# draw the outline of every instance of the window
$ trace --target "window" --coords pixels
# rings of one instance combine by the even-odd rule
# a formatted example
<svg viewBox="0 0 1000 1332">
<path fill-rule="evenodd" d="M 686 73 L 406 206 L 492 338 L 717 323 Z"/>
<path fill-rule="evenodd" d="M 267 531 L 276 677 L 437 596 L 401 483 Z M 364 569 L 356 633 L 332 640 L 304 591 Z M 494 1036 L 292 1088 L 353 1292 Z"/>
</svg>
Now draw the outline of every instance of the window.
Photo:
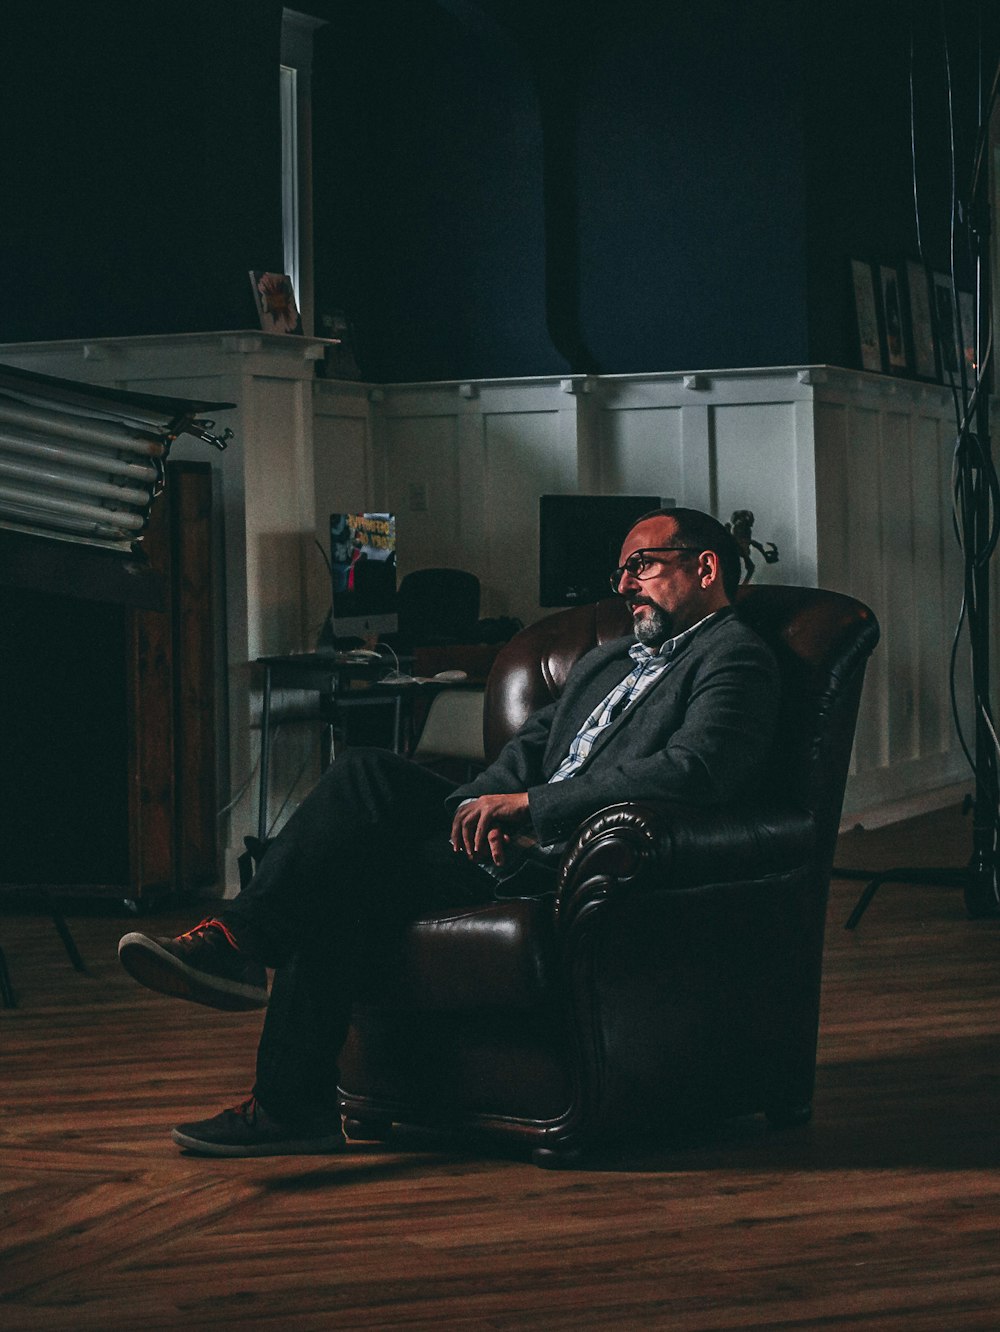
<svg viewBox="0 0 1000 1332">
<path fill-rule="evenodd" d="M 299 165 L 298 156 L 298 97 L 297 92 L 298 72 L 296 68 L 281 64 L 280 71 L 281 158 L 282 182 L 282 213 L 284 272 L 290 276 L 297 301 L 300 305 L 303 299 L 300 264 L 300 238 L 301 234 Z"/>
<path fill-rule="evenodd" d="M 301 316 L 303 333 L 308 336 L 314 333 L 312 242 L 311 110 L 311 76 L 314 32 L 324 25 L 324 21 L 290 9 L 283 9 L 281 59 L 279 83 L 281 126 L 282 212 L 285 272 L 290 276 Z"/>
</svg>

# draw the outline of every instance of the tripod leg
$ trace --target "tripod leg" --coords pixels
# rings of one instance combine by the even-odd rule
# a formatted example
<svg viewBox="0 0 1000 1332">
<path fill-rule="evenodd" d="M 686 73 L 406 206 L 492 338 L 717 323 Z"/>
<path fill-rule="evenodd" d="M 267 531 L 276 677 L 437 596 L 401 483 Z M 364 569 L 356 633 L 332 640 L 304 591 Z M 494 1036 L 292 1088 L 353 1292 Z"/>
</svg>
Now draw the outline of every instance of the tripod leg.
<svg viewBox="0 0 1000 1332">
<path fill-rule="evenodd" d="M 866 886 L 846 922 L 844 928 L 852 931 L 857 925 L 873 899 L 878 889 L 886 880 L 889 876 L 884 875 L 873 878 Z"/>
<path fill-rule="evenodd" d="M 51 895 L 46 893 L 46 901 L 56 929 L 59 934 L 71 962 L 76 970 L 85 974 L 87 969 L 63 916 Z"/>
<path fill-rule="evenodd" d="M 916 867 L 907 868 L 899 867 L 882 873 L 871 879 L 845 924 L 845 929 L 854 929 L 879 887 L 888 882 L 902 884 L 965 888 L 969 879 L 969 869 L 957 869 Z M 858 871 L 840 871 L 842 877 L 861 877 Z"/>
</svg>

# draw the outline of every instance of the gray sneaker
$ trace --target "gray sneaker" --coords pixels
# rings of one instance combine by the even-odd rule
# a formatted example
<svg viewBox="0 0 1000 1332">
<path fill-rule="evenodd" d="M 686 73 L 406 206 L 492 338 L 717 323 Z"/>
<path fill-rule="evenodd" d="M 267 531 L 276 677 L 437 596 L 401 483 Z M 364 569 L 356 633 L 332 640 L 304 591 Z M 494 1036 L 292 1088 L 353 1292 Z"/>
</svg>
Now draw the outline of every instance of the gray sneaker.
<svg viewBox="0 0 1000 1332">
<path fill-rule="evenodd" d="M 158 992 L 227 1011 L 244 1011 L 266 1007 L 268 1000 L 266 967 L 240 952 L 230 931 L 221 921 L 209 917 L 189 931 L 173 939 L 149 937 L 141 933 L 129 933 L 120 940 L 118 950 L 120 960 L 131 976 L 146 987 Z"/>
<path fill-rule="evenodd" d="M 179 1146 L 195 1154 L 217 1157 L 245 1157 L 308 1154 L 330 1154 L 342 1151 L 346 1143 L 339 1123 L 303 1126 L 289 1126 L 272 1119 L 252 1095 L 241 1104 L 206 1120 L 182 1124 L 172 1129 L 172 1139 Z"/>
</svg>

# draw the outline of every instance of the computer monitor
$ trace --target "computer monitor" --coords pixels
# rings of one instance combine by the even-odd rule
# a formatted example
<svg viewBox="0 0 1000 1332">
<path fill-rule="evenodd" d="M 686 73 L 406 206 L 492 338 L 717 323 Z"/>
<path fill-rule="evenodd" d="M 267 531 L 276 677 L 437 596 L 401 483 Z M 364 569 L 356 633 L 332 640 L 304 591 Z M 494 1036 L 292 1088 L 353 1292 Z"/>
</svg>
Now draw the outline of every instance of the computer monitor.
<svg viewBox="0 0 1000 1332">
<path fill-rule="evenodd" d="M 607 577 L 618 562 L 622 541 L 629 530 L 643 514 L 663 506 L 664 502 L 657 496 L 544 495 L 539 498 L 539 604 L 545 608 L 591 603 L 612 594 Z"/>
<path fill-rule="evenodd" d="M 330 517 L 330 536 L 332 595 L 332 629 L 335 640 L 350 639 L 364 640 L 397 631 L 396 536 L 395 516 L 390 513 L 332 513 Z"/>
</svg>

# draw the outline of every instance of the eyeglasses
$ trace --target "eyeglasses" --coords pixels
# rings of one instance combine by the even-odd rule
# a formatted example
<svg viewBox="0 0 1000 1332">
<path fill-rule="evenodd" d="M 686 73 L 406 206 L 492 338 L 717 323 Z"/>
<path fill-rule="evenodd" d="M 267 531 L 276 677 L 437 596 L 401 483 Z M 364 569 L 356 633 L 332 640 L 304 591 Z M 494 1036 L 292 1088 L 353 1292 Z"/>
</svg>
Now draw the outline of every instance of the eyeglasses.
<svg viewBox="0 0 1000 1332">
<path fill-rule="evenodd" d="M 699 548 L 672 546 L 639 549 L 632 553 L 624 563 L 610 573 L 610 582 L 613 592 L 618 593 L 621 580 L 625 573 L 638 580 L 650 577 L 653 566 L 662 562 L 655 557 L 659 554 L 673 551 L 683 553 L 700 553 Z"/>
</svg>

